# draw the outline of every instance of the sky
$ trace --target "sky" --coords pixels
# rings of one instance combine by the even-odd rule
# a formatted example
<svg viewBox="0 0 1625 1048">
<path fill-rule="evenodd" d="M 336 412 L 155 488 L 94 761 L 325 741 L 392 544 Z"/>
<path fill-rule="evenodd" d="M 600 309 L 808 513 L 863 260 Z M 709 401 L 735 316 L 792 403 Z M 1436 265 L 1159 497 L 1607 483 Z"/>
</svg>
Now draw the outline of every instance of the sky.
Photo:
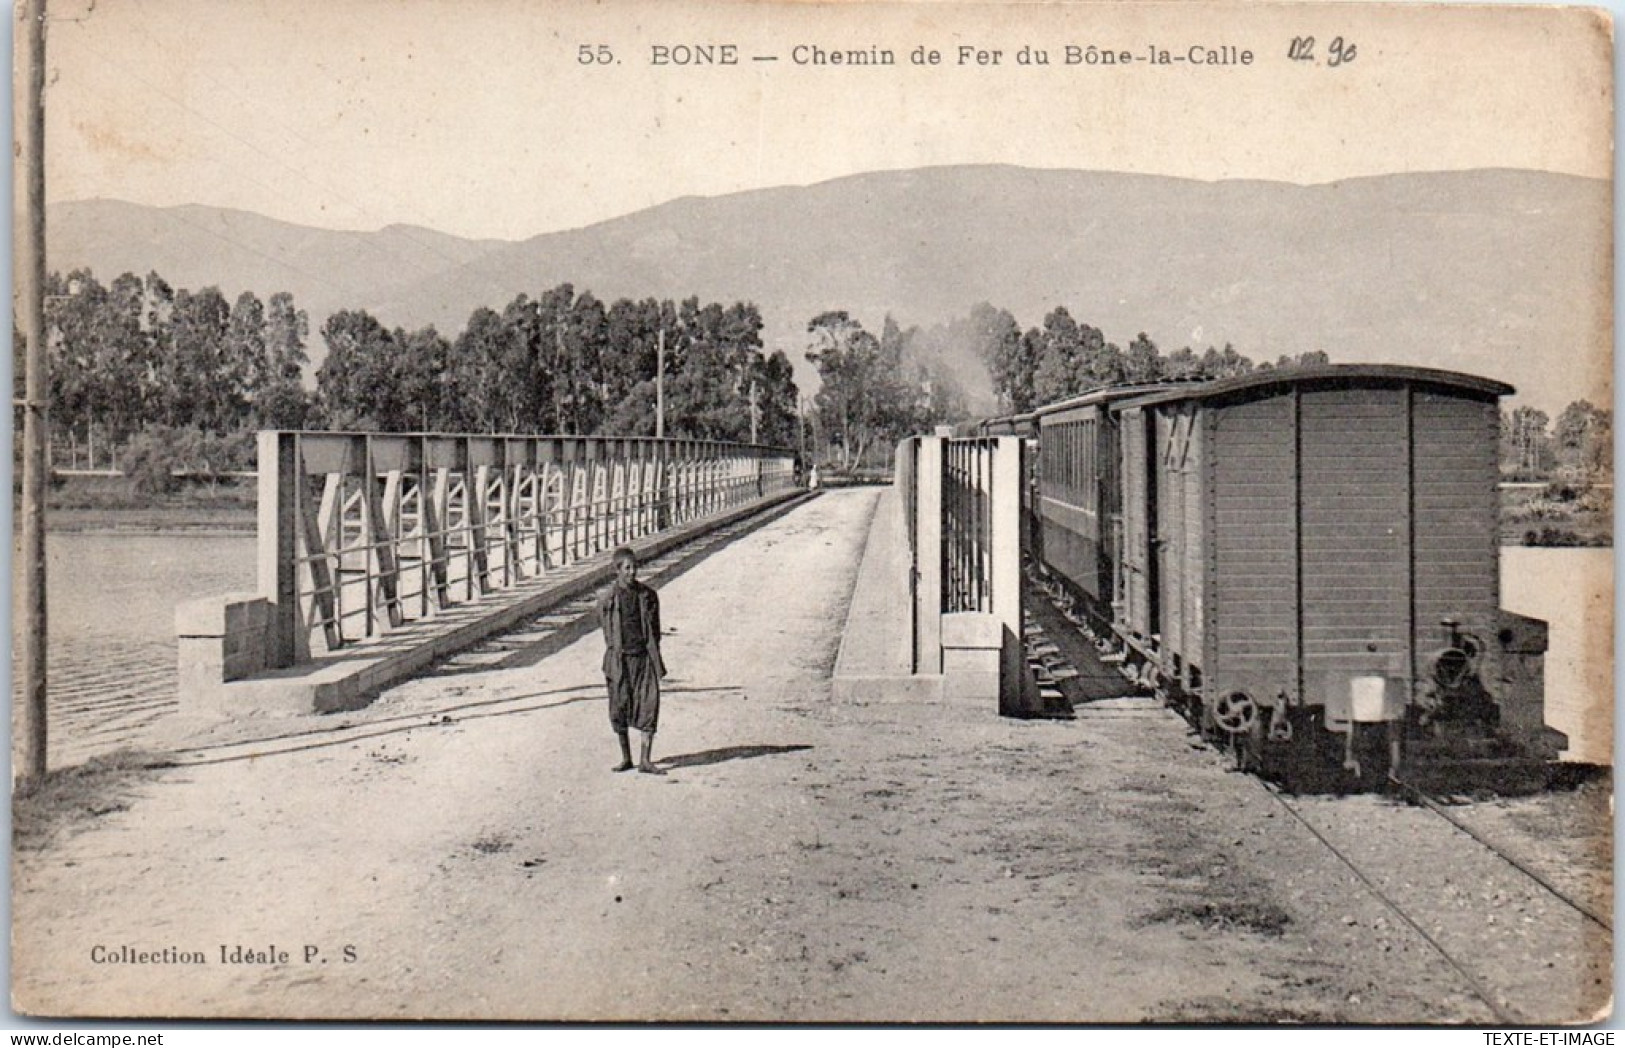
<svg viewBox="0 0 1625 1048">
<path fill-rule="evenodd" d="M 866 171 L 971 162 L 1117 170 L 1205 179 L 1253 178 L 1311 182 L 1396 171 L 1515 166 L 1607 178 L 1611 164 L 1607 35 L 1586 15 L 1508 9 L 1239 6 L 1198 9 L 1189 4 L 728 3 L 597 3 L 550 0 L 50 0 L 47 191 L 50 201 L 108 197 L 155 205 L 206 203 L 321 227 L 368 230 L 406 222 L 465 237 L 516 239 L 605 220 L 678 197 L 820 181 Z M 1142 53 L 1253 52 L 1249 66 L 1066 66 L 1066 46 Z M 656 48 L 686 45 L 735 46 L 736 65 L 655 65 Z M 891 50 L 896 66 L 798 65 L 814 46 L 827 52 Z M 1316 36 L 1319 65 L 1287 61 L 1288 43 L 1296 36 Z M 1329 67 L 1329 45 L 1337 37 L 1356 46 L 1354 60 Z M 1017 63 L 1023 45 L 1047 52 L 1048 67 Z M 910 62 L 916 46 L 939 51 L 940 65 Z"/>
</svg>

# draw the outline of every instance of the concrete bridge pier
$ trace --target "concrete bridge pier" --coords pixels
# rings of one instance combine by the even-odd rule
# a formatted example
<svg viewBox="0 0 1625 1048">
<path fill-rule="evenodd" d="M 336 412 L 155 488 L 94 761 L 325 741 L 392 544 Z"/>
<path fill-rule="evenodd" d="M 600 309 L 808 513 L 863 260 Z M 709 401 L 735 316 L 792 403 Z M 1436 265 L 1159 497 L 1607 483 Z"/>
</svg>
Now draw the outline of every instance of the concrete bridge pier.
<svg viewBox="0 0 1625 1048">
<path fill-rule="evenodd" d="M 877 504 L 836 666 L 832 693 L 848 701 L 917 700 L 984 704 L 1003 713 L 1021 713 L 1033 695 L 1022 651 L 1021 502 L 1024 448 L 1017 437 L 955 439 L 939 435 L 911 438 L 898 445 L 893 485 Z"/>
</svg>

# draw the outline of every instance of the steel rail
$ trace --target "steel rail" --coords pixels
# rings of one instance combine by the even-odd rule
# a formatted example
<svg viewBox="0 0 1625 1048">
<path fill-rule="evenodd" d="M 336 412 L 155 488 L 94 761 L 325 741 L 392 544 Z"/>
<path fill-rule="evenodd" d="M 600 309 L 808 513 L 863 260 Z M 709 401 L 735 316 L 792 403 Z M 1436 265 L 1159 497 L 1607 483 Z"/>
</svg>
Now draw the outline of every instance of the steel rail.
<svg viewBox="0 0 1625 1048">
<path fill-rule="evenodd" d="M 1260 788 L 1318 841 L 1379 901 L 1418 936 L 1454 970 L 1474 997 L 1490 1011 L 1496 1022 L 1511 1025 L 1519 1021 L 1484 982 L 1465 968 L 1442 944 L 1414 919 L 1349 857 L 1287 800 L 1278 786 L 1257 776 L 1251 776 Z"/>
<path fill-rule="evenodd" d="M 1329 851 L 1381 902 L 1428 944 L 1464 981 L 1474 994 L 1491 1012 L 1497 1022 L 1508 1025 L 1518 1023 L 1517 1018 L 1495 1001 L 1495 994 L 1471 973 L 1379 886 L 1284 797 L 1277 787 L 1263 779 L 1256 779 L 1265 792 L 1270 796 Z"/>
<path fill-rule="evenodd" d="M 1398 779 L 1391 779 L 1409 799 L 1442 818 L 1456 829 L 1529 878 L 1557 899 L 1611 934 L 1613 930 L 1611 922 L 1568 895 L 1539 874 L 1450 814 L 1446 808 L 1435 799 L 1416 786 Z"/>
</svg>

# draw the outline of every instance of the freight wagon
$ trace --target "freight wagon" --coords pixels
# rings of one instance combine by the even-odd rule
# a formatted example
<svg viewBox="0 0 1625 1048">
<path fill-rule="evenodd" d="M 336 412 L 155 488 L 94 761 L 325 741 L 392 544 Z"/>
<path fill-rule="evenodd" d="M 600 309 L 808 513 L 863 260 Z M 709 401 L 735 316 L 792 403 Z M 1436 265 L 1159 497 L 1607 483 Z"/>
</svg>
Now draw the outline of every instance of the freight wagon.
<svg viewBox="0 0 1625 1048">
<path fill-rule="evenodd" d="M 1037 411 L 1040 448 L 1035 502 L 1045 566 L 1077 596 L 1099 635 L 1108 638 L 1136 680 L 1168 697 L 1260 771 L 1331 765 L 1365 778 L 1398 771 L 1412 761 L 1508 760 L 1523 754 L 1552 757 L 1565 739 L 1544 726 L 1542 686 L 1545 624 L 1500 608 L 1497 483 L 1498 399 L 1513 390 L 1500 382 L 1463 374 L 1411 367 L 1344 365 L 1267 371 L 1206 383 L 1105 389 Z"/>
</svg>

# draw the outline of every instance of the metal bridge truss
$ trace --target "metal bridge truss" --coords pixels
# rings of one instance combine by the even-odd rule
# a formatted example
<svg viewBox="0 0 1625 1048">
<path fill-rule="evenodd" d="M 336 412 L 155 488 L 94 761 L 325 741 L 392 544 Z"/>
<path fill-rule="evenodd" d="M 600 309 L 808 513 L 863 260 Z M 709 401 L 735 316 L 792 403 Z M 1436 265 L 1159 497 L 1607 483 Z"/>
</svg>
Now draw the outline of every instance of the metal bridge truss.
<svg viewBox="0 0 1625 1048">
<path fill-rule="evenodd" d="M 720 514 L 796 484 L 793 453 L 784 449 L 684 439 L 267 432 L 260 434 L 260 587 L 290 613 L 280 615 L 277 664 L 305 661 L 314 652 L 330 652 L 666 529 Z"/>
</svg>

